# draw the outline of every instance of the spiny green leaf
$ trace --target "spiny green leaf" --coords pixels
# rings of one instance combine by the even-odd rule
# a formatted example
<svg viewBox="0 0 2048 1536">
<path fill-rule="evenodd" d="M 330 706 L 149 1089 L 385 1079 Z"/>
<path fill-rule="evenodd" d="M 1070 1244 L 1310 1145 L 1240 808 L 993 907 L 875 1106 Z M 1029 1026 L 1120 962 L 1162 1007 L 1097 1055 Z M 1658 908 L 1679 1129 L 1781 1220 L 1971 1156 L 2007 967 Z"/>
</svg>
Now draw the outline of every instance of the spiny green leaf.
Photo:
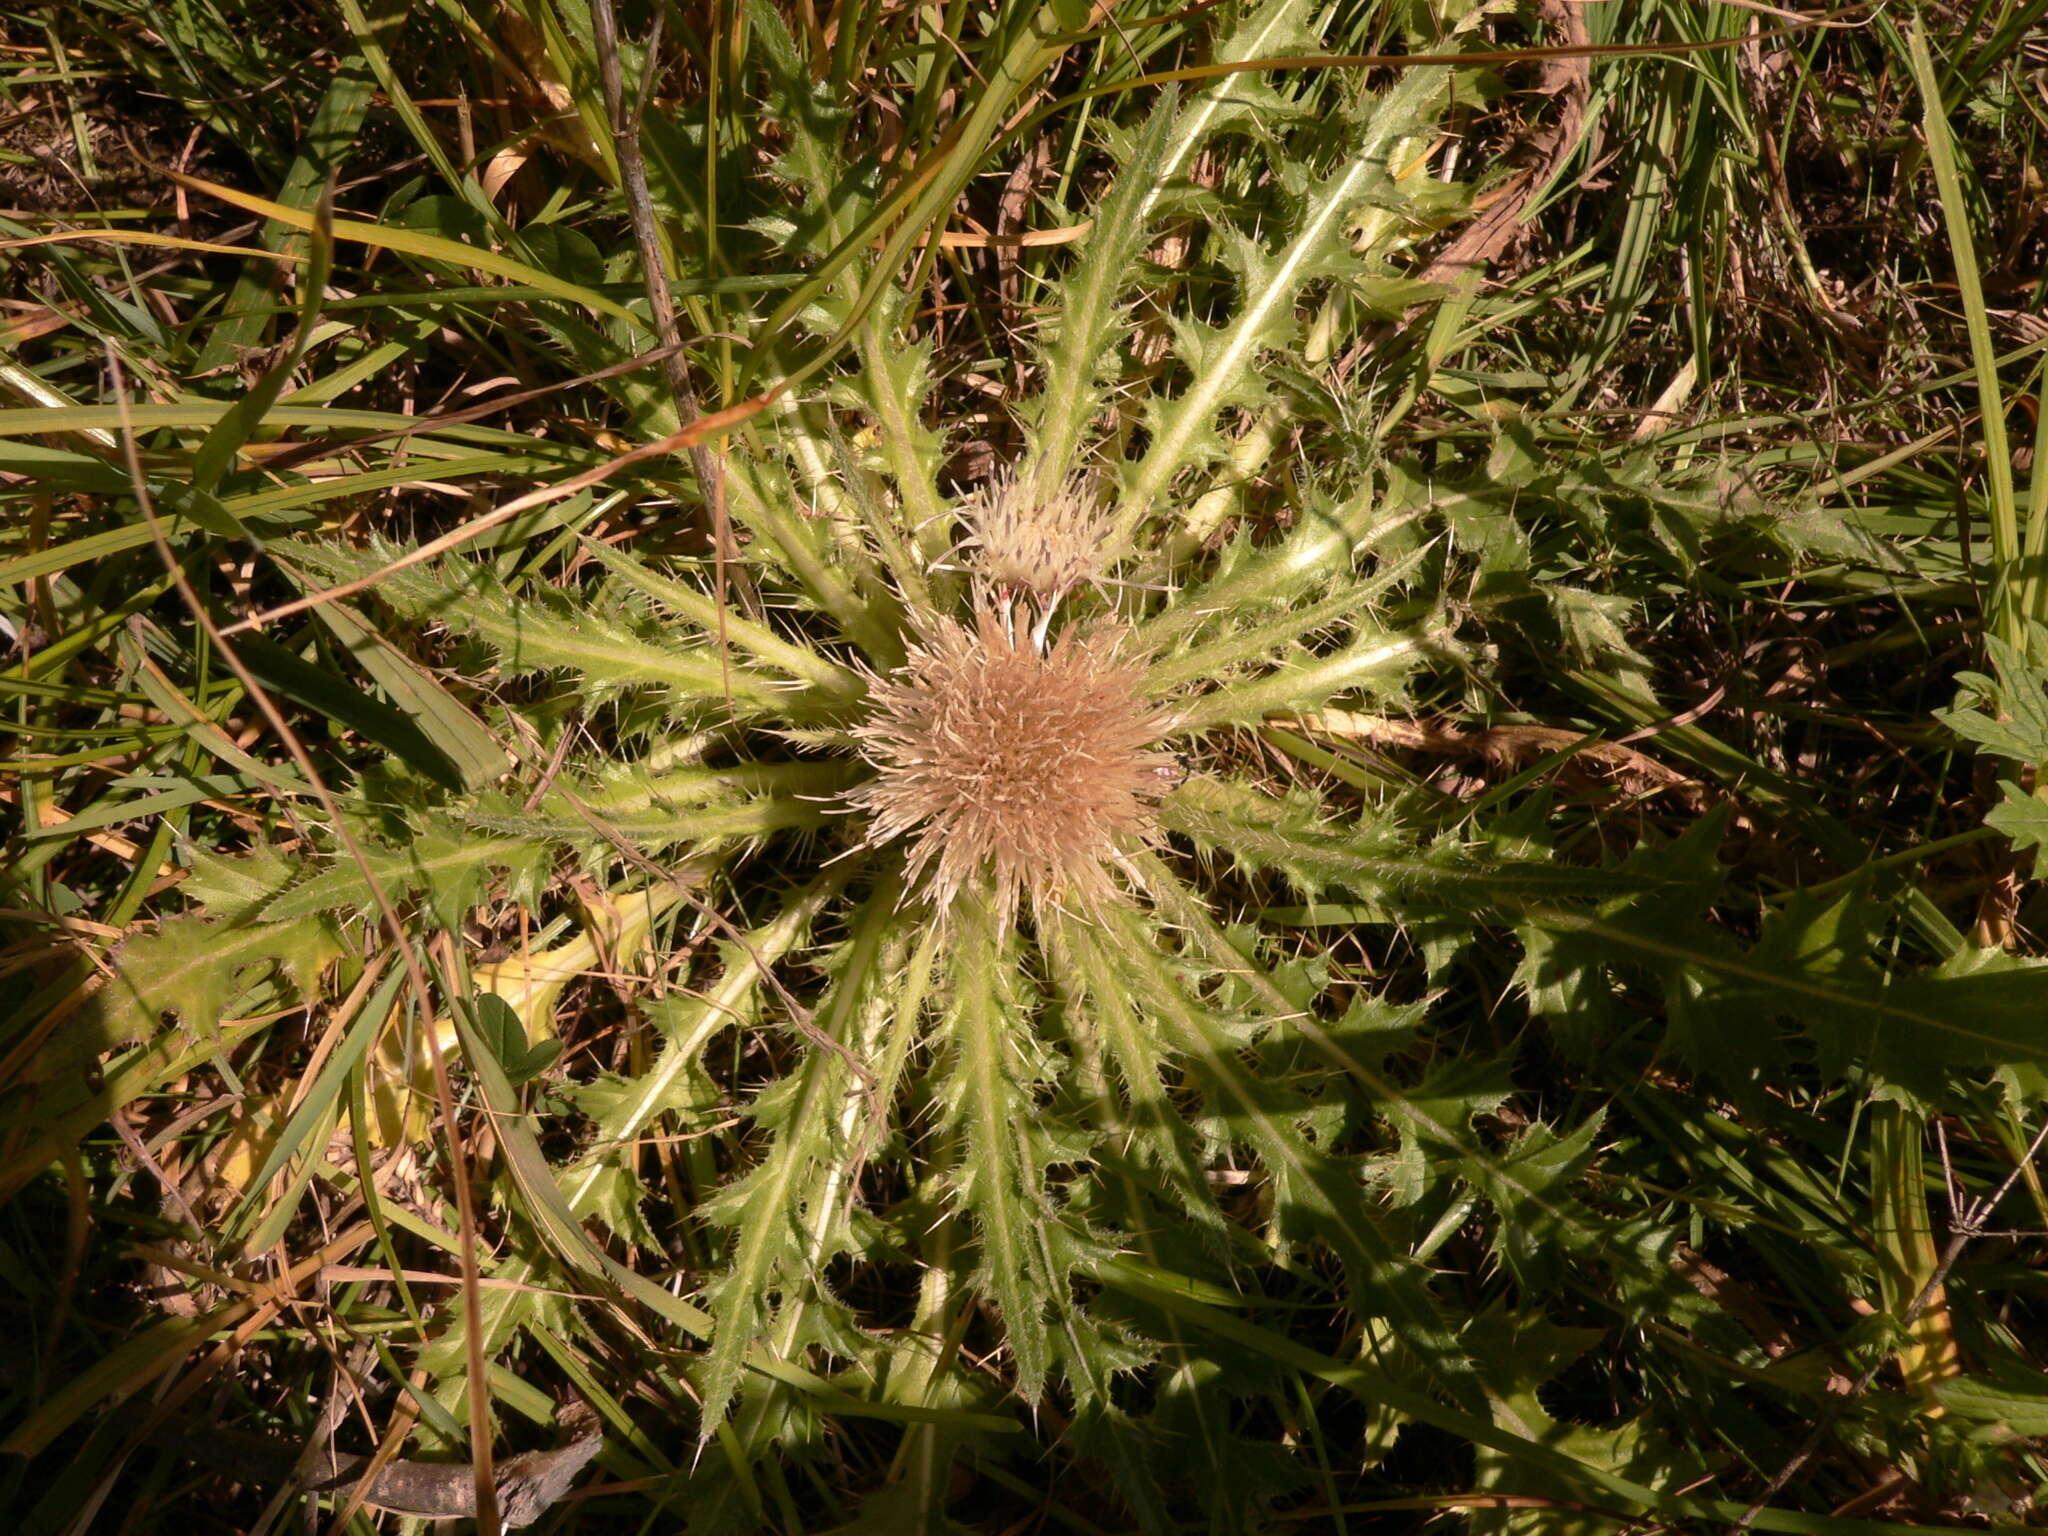
<svg viewBox="0 0 2048 1536">
<path fill-rule="evenodd" d="M 1558 1419 L 1543 1405 L 1538 1390 L 1604 1337 L 1599 1329 L 1560 1328 L 1541 1316 L 1514 1315 L 1498 1309 L 1481 1317 L 1467 1330 L 1466 1341 L 1486 1369 L 1494 1423 L 1525 1441 L 1551 1446 L 1581 1466 L 1596 1468 L 1654 1488 L 1688 1485 L 1705 1470 L 1697 1454 L 1657 1433 L 1647 1414 L 1615 1426 L 1591 1426 Z M 1475 1479 L 1482 1488 L 1548 1495 L 1557 1506 L 1479 1512 L 1473 1526 L 1494 1536 L 1594 1536 L 1612 1530 L 1612 1519 L 1573 1508 L 1579 1481 L 1527 1462 L 1508 1448 L 1476 1446 Z"/>
<path fill-rule="evenodd" d="M 810 648 L 780 639 L 767 627 L 730 611 L 700 588 L 659 575 L 631 555 L 595 540 L 583 539 L 580 546 L 622 584 L 638 592 L 709 639 L 724 641 L 792 679 L 820 691 L 823 703 L 841 704 L 857 700 L 865 693 L 865 684 L 856 674 Z"/>
<path fill-rule="evenodd" d="M 1299 811 L 1248 786 L 1192 777 L 1161 803 L 1161 823 L 1204 847 L 1222 848 L 1249 867 L 1277 869 L 1310 892 L 1335 884 L 1386 904 L 1390 910 L 1514 913 L 1536 903 L 1598 897 L 1649 885 L 1643 877 L 1627 873 L 1525 863 L 1489 863 L 1470 858 L 1453 845 L 1414 851 L 1393 828 L 1363 824 L 1347 834 L 1324 828 Z"/>
<path fill-rule="evenodd" d="M 705 704 L 730 698 L 754 712 L 787 706 L 801 685 L 781 682 L 719 657 L 710 644 L 679 645 L 651 623 L 639 622 L 615 605 L 575 601 L 554 589 L 536 588 L 515 598 L 487 568 L 454 561 L 429 562 L 387 571 L 401 549 L 379 545 L 359 554 L 329 546 L 295 545 L 291 558 L 337 580 L 380 573 L 374 590 L 378 600 L 409 619 L 439 624 L 487 644 L 510 672 L 563 671 L 599 690 L 638 687 L 665 687 L 682 699 Z"/>
<path fill-rule="evenodd" d="M 1100 1107 L 1105 1132 L 1157 1179 L 1168 1196 L 1213 1242 L 1221 1240 L 1226 1223 L 1205 1178 L 1202 1148 L 1166 1087 L 1173 1063 L 1157 1033 L 1144 1027 L 1134 1000 L 1123 986 L 1123 978 L 1090 924 L 1082 921 L 1064 921 L 1053 936 L 1056 953 L 1072 957 L 1071 1029 L 1095 1031 L 1123 1086 L 1125 1103 Z"/>
<path fill-rule="evenodd" d="M 870 900 L 843 962 L 833 966 L 835 985 L 796 1071 L 757 1095 L 752 1112 L 757 1125 L 774 1139 L 753 1170 L 726 1186 L 702 1211 L 706 1218 L 737 1233 L 732 1256 L 707 1293 L 717 1327 L 699 1379 L 704 1406 L 699 1441 L 709 1440 L 740 1387 L 747 1353 L 772 1315 L 785 1330 L 799 1318 L 805 1293 L 818 1286 L 832 1234 L 842 1222 L 846 1165 L 855 1156 L 860 1122 L 872 1109 L 863 1096 L 877 1089 L 856 1082 L 853 1068 L 865 1058 L 863 1022 L 889 1003 L 876 982 L 887 973 L 882 961 L 895 915 L 888 900 Z"/>
<path fill-rule="evenodd" d="M 421 894 L 446 924 L 458 927 L 478 899 L 491 871 L 504 870 L 514 891 L 536 891 L 550 854 L 546 844 L 526 834 L 480 838 L 453 817 L 430 816 L 404 847 L 393 848 L 371 843 L 362 846 L 362 865 L 346 852 L 335 855 L 327 869 L 277 897 L 259 914 L 264 923 L 285 923 L 316 913 L 345 909 L 365 910 L 373 907 L 369 877 L 373 876 L 388 898 L 396 902 Z"/>
<path fill-rule="evenodd" d="M 1778 1052 L 1771 1036 L 1782 1024 L 1793 1024 L 1815 1041 L 1823 1070 L 1833 1076 L 1859 1070 L 1922 1094 L 1935 1094 L 1958 1073 L 2020 1062 L 2048 1060 L 2048 963 L 1980 951 L 1965 951 L 1936 969 L 1887 975 L 1868 959 L 1866 942 L 1851 922 L 1853 895 L 1831 904 L 1798 900 L 1767 925 L 1765 942 L 1749 952 L 1702 928 L 1680 928 L 1623 911 L 1599 916 L 1558 911 L 1531 912 L 1531 922 L 1601 944 L 1613 962 L 1647 969 L 1661 977 L 1679 1003 L 1694 1064 L 1731 1087 L 1753 1082 Z"/>
<path fill-rule="evenodd" d="M 706 851 L 726 841 L 756 839 L 781 830 L 819 827 L 829 822 L 834 808 L 791 797 L 765 797 L 735 804 L 690 806 L 674 810 L 658 806 L 641 811 L 605 816 L 594 821 L 580 816 L 473 812 L 450 818 L 509 840 L 521 838 L 595 848 L 610 847 L 606 833 L 619 835 L 639 849 L 653 850 L 685 845 L 693 851 Z"/>
<path fill-rule="evenodd" d="M 1389 176 L 1384 160 L 1392 145 L 1428 123 L 1449 77 L 1444 69 L 1411 68 L 1374 108 L 1343 163 L 1305 199 L 1283 243 L 1270 253 L 1237 247 L 1249 269 L 1232 319 L 1221 330 L 1173 317 L 1192 379 L 1186 390 L 1150 410 L 1150 447 L 1126 477 L 1119 499 L 1119 532 L 1127 536 L 1154 510 L 1180 473 L 1222 451 L 1215 419 L 1232 400 L 1250 400 L 1256 392 L 1255 366 L 1261 352 L 1291 335 L 1294 302 L 1304 286 L 1318 276 L 1344 268 L 1349 249 L 1346 219 L 1362 202 L 1368 189 Z"/>
<path fill-rule="evenodd" d="M 307 913 L 290 922 L 235 923 L 197 913 L 169 919 L 154 931 L 129 939 L 114 953 L 114 973 L 94 996 L 81 1020 L 53 1040 L 38 1057 L 32 1076 L 47 1078 L 121 1045 L 150 1040 L 167 1027 L 180 1028 L 193 1039 L 216 1039 L 221 1021 L 260 981 L 276 978 L 282 999 L 309 999 L 318 995 L 321 972 L 345 952 L 334 928 L 323 918 Z"/>
<path fill-rule="evenodd" d="M 1298 1121 L 1309 1106 L 1284 1086 L 1245 1071 L 1231 1028 L 1183 988 L 1165 962 L 1126 918 L 1120 924 L 1123 940 L 1120 955 L 1131 994 L 1141 1000 L 1146 1013 L 1167 1036 L 1225 1125 L 1255 1151 L 1274 1185 L 1275 1219 L 1290 1239 L 1318 1238 L 1329 1243 L 1344 1261 L 1354 1307 L 1367 1316 L 1388 1318 L 1407 1347 L 1428 1365 L 1446 1388 L 1467 1401 L 1476 1401 L 1476 1385 L 1427 1289 L 1425 1273 L 1381 1232 L 1377 1212 L 1361 1195 L 1357 1173 L 1303 1134 Z"/>
<path fill-rule="evenodd" d="M 1396 1204 L 1412 1204 L 1422 1198 L 1433 1164 L 1444 1152 L 1461 1152 L 1467 1143 L 1464 1136 L 1447 1146 L 1430 1133 L 1438 1126 L 1448 1126 L 1463 1133 L 1477 1116 L 1499 1107 L 1513 1089 L 1502 1063 L 1483 1058 L 1447 1061 L 1407 1092 L 1401 1105 L 1390 1114 L 1401 1137 L 1399 1150 L 1388 1160 L 1382 1175 Z"/>
<path fill-rule="evenodd" d="M 1278 713 L 1313 710 L 1354 689 L 1379 698 L 1396 697 L 1405 678 L 1433 656 L 1450 652 L 1447 633 L 1424 636 L 1388 634 L 1363 623 L 1357 626 L 1348 645 L 1323 654 L 1296 646 L 1251 677 L 1227 681 L 1183 705 L 1175 719 L 1175 732 L 1186 733 L 1230 725 L 1252 725 Z M 1238 636 L 1219 643 L 1205 655 L 1212 668 L 1225 662 L 1242 664 L 1295 626 L 1290 617 L 1248 632 L 1241 645 Z M 1310 626 L 1330 621 L 1342 609 L 1365 600 L 1364 594 L 1348 590 L 1325 600 L 1304 617 Z"/>
<path fill-rule="evenodd" d="M 965 1164 L 954 1172 L 959 1202 L 972 1217 L 981 1243 L 978 1279 L 1001 1309 L 1022 1395 L 1029 1399 L 1042 1392 L 1051 1358 L 1047 1312 L 1065 1306 L 1065 1280 L 1049 1271 L 1039 1229 L 1056 1219 L 1042 1191 L 1043 1158 L 1033 1131 L 1039 1117 L 1030 1092 L 1038 1075 L 1021 1055 L 1030 1029 L 1015 1000 L 1009 966 L 988 906 L 964 898 L 954 906 L 960 926 L 951 970 L 954 990 L 947 1007 L 946 1027 L 951 1049 L 951 1080 L 947 1085 L 948 1119 L 964 1131 Z"/>
</svg>

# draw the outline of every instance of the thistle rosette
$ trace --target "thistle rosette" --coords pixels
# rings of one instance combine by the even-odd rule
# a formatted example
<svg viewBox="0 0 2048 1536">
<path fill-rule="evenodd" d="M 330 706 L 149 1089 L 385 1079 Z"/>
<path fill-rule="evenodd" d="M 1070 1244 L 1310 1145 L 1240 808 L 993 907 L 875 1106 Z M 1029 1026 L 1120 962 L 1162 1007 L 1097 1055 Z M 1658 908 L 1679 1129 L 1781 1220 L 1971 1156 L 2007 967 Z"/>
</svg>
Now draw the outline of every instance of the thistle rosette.
<svg viewBox="0 0 2048 1536">
<path fill-rule="evenodd" d="M 1179 1348 L 1124 1304 L 1093 1304 L 1118 1253 L 1242 1291 L 1267 1248 L 1334 1254 L 1336 1296 L 1476 1413 L 1485 1402 L 1419 1267 L 1362 1194 L 1361 1160 L 1384 1149 L 1372 1118 L 1396 1091 L 1343 1041 L 1396 1022 L 1362 996 L 1344 1033 L 1264 913 L 1327 891 L 1390 924 L 1501 904 L 1557 875 L 1418 847 L 1397 818 L 1244 768 L 1249 731 L 1295 759 L 1301 783 L 1324 759 L 1274 728 L 1322 706 L 1391 707 L 1448 638 L 1419 574 L 1428 550 L 1366 455 L 1347 451 L 1269 493 L 1287 409 L 1261 360 L 1301 354 L 1304 313 L 1360 320 L 1339 285 L 1370 274 L 1438 207 L 1430 178 L 1398 174 L 1426 151 L 1448 92 L 1443 74 L 1419 69 L 1353 109 L 1316 173 L 1266 187 L 1255 228 L 1221 242 L 1231 294 L 1174 332 L 1172 367 L 1125 371 L 1132 303 L 1190 157 L 1234 119 L 1232 86 L 1168 103 L 1121 150 L 1121 168 L 1035 342 L 1022 455 L 973 497 L 943 494 L 940 382 L 901 302 L 836 293 L 859 367 L 823 399 L 786 402 L 730 440 L 722 481 L 744 585 L 670 547 L 586 537 L 561 585 L 495 564 L 308 545 L 296 558 L 323 583 L 365 579 L 399 621 L 456 635 L 495 665 L 508 732 L 561 752 L 543 782 L 515 798 L 462 794 L 414 807 L 363 806 L 357 833 L 389 898 L 459 915 L 512 870 L 577 866 L 659 906 L 660 998 L 632 1000 L 659 1033 L 634 1046 L 630 1072 L 569 1085 L 592 1134 L 537 1207 L 552 1261 L 506 1261 L 481 1326 L 495 1355 L 556 1281 L 613 1283 L 582 1222 L 649 1252 L 642 1147 L 689 1141 L 660 1184 L 702 1281 L 681 1325 L 708 1339 L 688 1367 L 698 1432 L 764 1457 L 816 1383 L 838 1404 L 873 1397 L 880 1350 L 899 1405 L 976 1400 L 985 1387 L 958 1363 L 971 1332 L 1025 1402 L 1064 1391 L 1079 1437 L 1119 1422 L 1111 1381 Z M 830 140 L 807 135 L 809 81 L 788 75 L 789 175 L 809 175 L 823 240 L 862 246 Z M 363 878 L 342 859 L 265 901 L 259 923 L 369 911 Z M 1219 1194 L 1218 1165 L 1264 1170 L 1276 1219 L 1255 1241 Z M 864 1311 L 856 1275 L 896 1265 L 922 1276 L 907 1326 Z M 495 1122 L 522 1179 L 547 1163 L 509 1099 Z M 1254 59 L 1289 32 L 1258 24 L 1218 57 Z M 1429 1136 L 1463 1147 L 1461 1127 L 1429 1122 Z"/>
</svg>

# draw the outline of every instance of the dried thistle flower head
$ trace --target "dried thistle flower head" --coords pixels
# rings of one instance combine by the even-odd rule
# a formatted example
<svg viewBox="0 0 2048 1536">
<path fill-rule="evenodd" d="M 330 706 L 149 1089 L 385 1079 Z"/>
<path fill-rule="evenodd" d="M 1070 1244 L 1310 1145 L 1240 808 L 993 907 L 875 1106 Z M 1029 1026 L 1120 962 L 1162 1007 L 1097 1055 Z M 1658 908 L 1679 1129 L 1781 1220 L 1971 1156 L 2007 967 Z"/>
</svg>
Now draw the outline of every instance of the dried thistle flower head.
<svg viewBox="0 0 2048 1536">
<path fill-rule="evenodd" d="M 1080 583 L 1099 580 L 1111 558 L 1110 540 L 1114 521 L 1084 476 L 1071 476 L 1050 496 L 1042 495 L 1034 478 L 1005 468 L 967 502 L 961 512 L 968 531 L 961 547 L 975 551 L 973 569 L 997 591 L 1026 589 L 1048 605 Z"/>
<path fill-rule="evenodd" d="M 1152 834 L 1152 802 L 1173 774 L 1173 756 L 1154 748 L 1170 717 L 1141 695 L 1142 663 L 1119 656 L 1113 630 L 1078 636 L 1070 628 L 1045 650 L 983 608 L 974 628 L 938 619 L 895 677 L 872 685 L 873 716 L 855 732 L 878 775 L 849 794 L 849 802 L 872 817 L 865 840 L 872 847 L 910 833 L 909 873 L 944 913 L 964 884 L 986 867 L 992 874 L 998 919 L 1007 927 L 1022 895 L 1040 912 L 1064 904 L 1090 911 L 1117 897 L 1110 869 Z"/>
</svg>

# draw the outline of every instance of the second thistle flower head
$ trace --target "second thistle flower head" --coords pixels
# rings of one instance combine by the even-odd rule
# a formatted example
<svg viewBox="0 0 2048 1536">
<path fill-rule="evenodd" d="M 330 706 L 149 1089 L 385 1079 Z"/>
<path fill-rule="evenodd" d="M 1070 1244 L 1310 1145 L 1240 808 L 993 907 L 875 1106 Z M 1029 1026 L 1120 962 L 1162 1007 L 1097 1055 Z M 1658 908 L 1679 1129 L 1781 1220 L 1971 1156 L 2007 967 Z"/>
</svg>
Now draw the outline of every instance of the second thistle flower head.
<svg viewBox="0 0 2048 1536">
<path fill-rule="evenodd" d="M 998 591 L 1026 590 L 1048 606 L 1075 586 L 1101 579 L 1114 553 L 1110 546 L 1114 519 L 1083 475 L 1070 476 L 1052 495 L 1041 494 L 1035 477 L 1005 468 L 964 505 L 960 513 L 968 531 L 963 546 L 975 552 L 974 571 Z"/>
<path fill-rule="evenodd" d="M 933 621 L 896 676 L 871 686 L 872 716 L 855 733 L 877 777 L 849 793 L 849 802 L 872 817 L 864 840 L 871 847 L 910 834 L 909 873 L 943 914 L 963 886 L 985 869 L 991 874 L 997 918 L 1007 927 L 1023 897 L 1040 913 L 1065 903 L 1092 910 L 1117 897 L 1111 870 L 1153 835 L 1152 803 L 1173 770 L 1173 757 L 1155 746 L 1170 724 L 1168 712 L 1142 697 L 1143 664 L 1118 655 L 1115 631 L 1066 632 L 1044 650 L 983 606 L 972 630 L 948 618 Z"/>
</svg>

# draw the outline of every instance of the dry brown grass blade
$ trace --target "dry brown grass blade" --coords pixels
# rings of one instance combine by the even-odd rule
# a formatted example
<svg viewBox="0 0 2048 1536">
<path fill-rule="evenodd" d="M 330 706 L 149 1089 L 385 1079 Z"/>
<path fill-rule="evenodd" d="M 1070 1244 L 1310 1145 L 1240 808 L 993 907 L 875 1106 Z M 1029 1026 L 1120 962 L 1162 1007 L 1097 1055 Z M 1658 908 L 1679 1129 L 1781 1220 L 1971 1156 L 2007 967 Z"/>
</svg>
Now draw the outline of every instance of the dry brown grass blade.
<svg viewBox="0 0 2048 1536">
<path fill-rule="evenodd" d="M 962 249 L 1010 251 L 1042 248 L 1073 243 L 1083 238 L 1093 227 L 1093 219 L 1070 225 L 1047 229 L 1007 233 L 993 233 L 970 231 L 944 231 L 937 236 L 942 249 Z"/>
<path fill-rule="evenodd" d="M 683 429 L 691 426 L 703 416 L 689 373 L 668 272 L 667 253 L 657 224 L 642 151 L 637 117 L 625 100 L 616 20 L 611 0 L 591 0 L 592 32 L 612 140 L 656 333 L 661 343 L 664 369 Z M 717 455 L 700 440 L 689 449 L 709 517 L 707 534 L 713 546 L 721 594 L 729 578 L 727 563 L 734 551 L 726 503 L 723 465 Z M 648 49 L 651 56 L 659 54 L 662 14 L 658 11 Z"/>
<path fill-rule="evenodd" d="M 219 634 L 225 638 L 263 627 L 285 617 L 367 590 L 387 575 L 448 553 L 531 508 L 566 498 L 637 462 L 689 448 L 765 410 L 782 392 L 782 385 L 764 394 L 699 419 L 695 423 L 650 444 L 642 445 L 558 483 L 539 487 L 404 554 L 375 573 L 308 594 L 221 628 Z"/>
<path fill-rule="evenodd" d="M 1832 10 L 1781 28 L 1733 38 L 1639 44 L 1595 44 L 1487 50 L 1457 53 L 1279 55 L 1237 62 L 1206 64 L 1150 73 L 1073 92 L 1040 110 L 1050 112 L 1097 97 L 1243 73 L 1379 68 L 1402 69 L 1432 66 L 1465 68 L 1580 58 L 1668 57 L 1730 50 L 1818 29 L 1861 25 L 1844 19 L 1868 11 L 1867 5 L 1853 5 Z"/>
<path fill-rule="evenodd" d="M 258 247 L 235 246 L 135 230 L 67 230 L 36 236 L 0 240 L 0 251 L 48 245 L 84 243 L 127 244 L 173 249 L 193 254 L 209 254 L 262 259 L 284 264 L 303 263 L 307 258 L 301 255 L 272 251 Z"/>
<path fill-rule="evenodd" d="M 263 467 L 275 473 L 364 447 L 398 441 L 424 433 L 480 420 L 510 409 L 634 372 L 663 360 L 667 350 L 656 348 L 600 369 L 543 386 L 493 396 L 477 404 L 459 409 L 420 416 L 404 427 L 342 439 L 331 439 L 318 442 L 244 446 L 244 455 L 260 454 Z"/>
<path fill-rule="evenodd" d="M 1528 141 L 1536 162 L 1524 169 L 1510 189 L 1493 201 L 1436 256 L 1421 275 L 1423 282 L 1445 282 L 1478 265 L 1494 261 L 1516 243 L 1524 227 L 1523 217 L 1530 204 L 1575 151 L 1583 132 L 1591 77 L 1591 52 L 1564 52 L 1546 60 L 1535 93 L 1560 98 L 1557 119 L 1536 131 Z M 1542 20 L 1562 33 L 1570 50 L 1591 48 L 1581 6 L 1569 0 L 1541 0 L 1538 10 Z"/>
</svg>

